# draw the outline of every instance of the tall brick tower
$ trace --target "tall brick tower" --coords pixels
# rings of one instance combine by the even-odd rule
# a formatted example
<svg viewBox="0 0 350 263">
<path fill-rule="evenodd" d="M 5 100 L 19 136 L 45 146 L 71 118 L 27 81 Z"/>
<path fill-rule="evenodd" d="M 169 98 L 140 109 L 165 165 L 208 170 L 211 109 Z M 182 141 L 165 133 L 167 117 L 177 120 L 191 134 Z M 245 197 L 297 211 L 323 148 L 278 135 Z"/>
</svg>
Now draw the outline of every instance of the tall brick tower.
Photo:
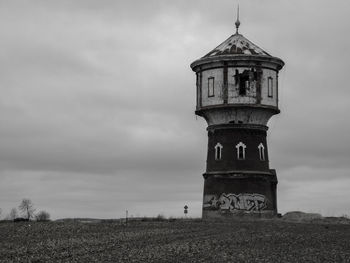
<svg viewBox="0 0 350 263">
<path fill-rule="evenodd" d="M 277 201 L 276 193 L 277 179 L 275 170 L 269 167 L 268 149 L 266 139 L 268 127 L 267 122 L 274 115 L 279 113 L 278 102 L 278 73 L 285 64 L 282 60 L 269 54 L 251 42 L 237 31 L 241 23 L 237 17 L 236 26 L 236 33 L 206 55 L 191 64 L 191 68 L 196 74 L 197 98 L 196 115 L 203 117 L 207 122 L 208 139 L 207 162 L 206 171 L 203 175 L 204 179 L 203 210 L 203 218 L 228 217 L 236 214 L 257 214 L 269 216 L 277 215 Z"/>
</svg>

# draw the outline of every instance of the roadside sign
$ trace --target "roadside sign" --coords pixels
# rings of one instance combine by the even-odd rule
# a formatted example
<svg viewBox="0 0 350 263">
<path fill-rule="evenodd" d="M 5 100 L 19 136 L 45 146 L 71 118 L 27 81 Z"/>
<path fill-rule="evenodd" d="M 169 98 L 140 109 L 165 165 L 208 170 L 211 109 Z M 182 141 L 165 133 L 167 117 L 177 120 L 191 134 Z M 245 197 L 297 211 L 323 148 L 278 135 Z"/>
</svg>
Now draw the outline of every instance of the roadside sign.
<svg viewBox="0 0 350 263">
<path fill-rule="evenodd" d="M 186 215 L 188 212 L 188 206 L 186 204 L 184 207 L 184 214 Z"/>
</svg>

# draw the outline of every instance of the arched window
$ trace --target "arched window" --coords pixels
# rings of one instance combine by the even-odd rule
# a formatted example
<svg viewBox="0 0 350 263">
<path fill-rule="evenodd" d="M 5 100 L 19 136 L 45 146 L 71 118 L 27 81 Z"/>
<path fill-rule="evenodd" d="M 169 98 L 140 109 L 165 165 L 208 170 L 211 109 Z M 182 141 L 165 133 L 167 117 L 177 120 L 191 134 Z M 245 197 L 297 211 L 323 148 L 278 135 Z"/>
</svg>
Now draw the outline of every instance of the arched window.
<svg viewBox="0 0 350 263">
<path fill-rule="evenodd" d="M 236 145 L 237 153 L 237 159 L 240 160 L 244 160 L 245 158 L 245 153 L 246 145 L 244 143 L 240 142 Z"/>
<path fill-rule="evenodd" d="M 217 143 L 215 147 L 215 160 L 221 160 L 222 154 L 222 150 L 223 146 L 219 143 Z"/>
<path fill-rule="evenodd" d="M 263 161 L 265 160 L 265 153 L 264 146 L 261 142 L 258 147 L 260 160 Z"/>
</svg>

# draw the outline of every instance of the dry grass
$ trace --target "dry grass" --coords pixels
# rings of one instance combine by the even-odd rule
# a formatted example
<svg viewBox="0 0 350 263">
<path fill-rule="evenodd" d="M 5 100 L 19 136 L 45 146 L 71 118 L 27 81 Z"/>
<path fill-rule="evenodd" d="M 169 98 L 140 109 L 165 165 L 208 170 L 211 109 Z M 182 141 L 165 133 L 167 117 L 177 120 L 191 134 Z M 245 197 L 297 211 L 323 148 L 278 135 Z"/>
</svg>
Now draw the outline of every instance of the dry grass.
<svg viewBox="0 0 350 263">
<path fill-rule="evenodd" d="M 291 223 L 280 220 L 268 220 L 217 222 L 204 222 L 197 220 L 177 220 L 170 222 L 133 222 L 126 227 L 115 222 L 86 223 L 74 222 L 20 223 L 0 223 L 0 262 L 350 262 L 350 225 L 332 224 Z"/>
</svg>

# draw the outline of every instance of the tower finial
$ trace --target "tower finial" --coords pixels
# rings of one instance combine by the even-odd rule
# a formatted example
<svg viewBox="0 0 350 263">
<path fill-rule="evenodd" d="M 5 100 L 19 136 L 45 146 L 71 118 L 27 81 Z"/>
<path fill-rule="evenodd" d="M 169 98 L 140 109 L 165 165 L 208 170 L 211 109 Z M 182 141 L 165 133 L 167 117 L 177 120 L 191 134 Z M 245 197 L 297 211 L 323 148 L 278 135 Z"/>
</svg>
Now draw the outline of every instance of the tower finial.
<svg viewBox="0 0 350 263">
<path fill-rule="evenodd" d="M 239 6 L 238 4 L 237 11 L 237 19 L 235 23 L 236 27 L 236 34 L 238 34 L 238 29 L 240 25 L 239 16 Z"/>
</svg>

